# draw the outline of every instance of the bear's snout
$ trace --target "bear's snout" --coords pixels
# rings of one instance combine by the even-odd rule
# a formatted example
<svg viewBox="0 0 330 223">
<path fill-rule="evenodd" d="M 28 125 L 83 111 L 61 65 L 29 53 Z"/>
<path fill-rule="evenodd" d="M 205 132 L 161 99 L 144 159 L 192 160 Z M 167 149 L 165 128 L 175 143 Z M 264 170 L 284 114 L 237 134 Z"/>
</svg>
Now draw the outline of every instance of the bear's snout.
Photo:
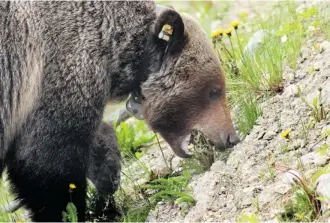
<svg viewBox="0 0 330 223">
<path fill-rule="evenodd" d="M 228 134 L 227 139 L 225 146 L 227 148 L 231 148 L 240 142 L 240 139 L 236 133 L 230 133 L 232 134 Z"/>
</svg>

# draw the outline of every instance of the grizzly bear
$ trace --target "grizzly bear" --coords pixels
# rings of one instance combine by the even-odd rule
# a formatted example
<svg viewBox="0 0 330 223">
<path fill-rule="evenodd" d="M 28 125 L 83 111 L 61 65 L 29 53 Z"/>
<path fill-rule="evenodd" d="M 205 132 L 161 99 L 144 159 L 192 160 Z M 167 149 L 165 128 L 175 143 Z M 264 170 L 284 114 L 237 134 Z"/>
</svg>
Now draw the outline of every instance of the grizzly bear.
<svg viewBox="0 0 330 223">
<path fill-rule="evenodd" d="M 174 153 L 183 158 L 191 157 L 187 150 L 191 129 L 199 130 L 219 147 L 224 148 L 234 146 L 239 140 L 234 130 L 226 100 L 225 77 L 210 41 L 197 22 L 187 15 L 181 14 L 170 8 L 158 7 L 151 1 L 22 1 L 1 1 L 0 7 L 0 161 L 8 156 L 7 165 L 10 179 L 14 186 L 18 199 L 22 199 L 33 214 L 32 221 L 62 221 L 61 215 L 70 199 L 77 207 L 79 221 L 85 221 L 86 197 L 86 179 L 91 148 L 102 119 L 104 108 L 107 102 L 125 100 L 129 95 L 133 95 L 128 102 L 128 109 L 141 118 L 145 119 L 151 129 L 158 133 L 169 143 Z M 68 188 L 71 183 L 76 185 L 74 192 L 69 197 Z"/>
</svg>

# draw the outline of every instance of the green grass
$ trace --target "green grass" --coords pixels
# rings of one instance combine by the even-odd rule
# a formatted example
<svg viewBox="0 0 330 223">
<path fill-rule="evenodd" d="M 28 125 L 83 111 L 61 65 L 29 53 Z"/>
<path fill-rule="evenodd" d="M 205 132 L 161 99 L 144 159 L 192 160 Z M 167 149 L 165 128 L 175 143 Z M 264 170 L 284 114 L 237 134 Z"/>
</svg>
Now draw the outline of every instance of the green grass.
<svg viewBox="0 0 330 223">
<path fill-rule="evenodd" d="M 297 5 L 293 2 L 282 2 L 279 4 L 275 4 L 267 17 L 256 14 L 253 20 L 239 23 L 238 30 L 234 29 L 230 35 L 224 33 L 221 37 L 214 38 L 215 48 L 220 58 L 223 68 L 225 72 L 228 85 L 228 100 L 233 108 L 237 108 L 235 116 L 240 132 L 244 135 L 248 134 L 257 119 L 262 113 L 259 107 L 259 103 L 271 96 L 283 90 L 282 78 L 285 65 L 296 70 L 297 61 L 301 47 L 308 39 L 313 38 L 315 34 L 308 31 L 308 27 L 312 25 L 323 28 L 327 31 L 325 24 L 321 19 L 324 15 L 319 9 L 313 6 L 299 13 L 296 12 Z M 245 54 L 243 50 L 253 33 L 260 30 L 264 31 L 263 41 L 255 49 L 253 54 Z M 325 31 L 322 35 L 326 35 Z"/>
</svg>

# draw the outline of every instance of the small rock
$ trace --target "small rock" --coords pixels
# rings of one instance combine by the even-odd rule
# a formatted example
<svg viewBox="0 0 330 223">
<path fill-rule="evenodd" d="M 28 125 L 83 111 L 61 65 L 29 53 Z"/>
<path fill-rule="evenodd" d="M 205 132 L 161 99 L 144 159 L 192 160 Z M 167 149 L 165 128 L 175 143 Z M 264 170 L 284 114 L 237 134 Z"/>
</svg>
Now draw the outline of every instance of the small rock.
<svg viewBox="0 0 330 223">
<path fill-rule="evenodd" d="M 290 82 L 290 83 L 294 81 L 295 77 L 296 76 L 292 73 L 284 73 L 283 75 L 283 79 L 284 79 Z"/>
<path fill-rule="evenodd" d="M 302 78 L 303 80 L 306 76 L 306 73 L 304 72 L 299 72 L 301 73 L 297 73 L 295 77 L 301 80 Z"/>
<path fill-rule="evenodd" d="M 301 59 L 302 57 L 303 61 L 307 59 L 310 55 L 310 49 L 305 46 L 303 46 L 300 51 Z"/>
<path fill-rule="evenodd" d="M 288 85 L 290 86 L 286 87 L 282 95 L 285 97 L 294 97 L 298 96 L 298 87 L 296 85 L 292 84 L 293 85 Z"/>
<path fill-rule="evenodd" d="M 321 43 L 320 46 L 320 53 L 324 52 L 325 51 L 330 50 L 330 42 L 329 41 L 325 41 Z"/>
<path fill-rule="evenodd" d="M 314 63 L 314 69 L 315 71 L 319 71 L 321 69 L 322 65 L 323 65 L 321 61 L 318 61 Z"/>
<path fill-rule="evenodd" d="M 299 139 L 297 139 L 291 144 L 290 144 L 288 149 L 291 151 L 297 150 L 298 149 L 304 146 L 304 144 L 303 140 Z"/>
<path fill-rule="evenodd" d="M 329 174 L 324 174 L 319 177 L 317 181 L 317 185 L 316 192 L 318 195 L 324 199 L 325 200 L 321 201 L 321 207 L 323 212 L 325 212 L 328 210 L 330 210 L 330 174 L 328 173 Z"/>
<path fill-rule="evenodd" d="M 241 207 L 245 208 L 250 206 L 252 204 L 254 197 L 254 189 L 256 188 L 252 187 L 247 187 L 249 188 L 244 188 L 243 191 L 238 191 L 236 194 L 237 197 L 240 197 L 240 203 Z"/>
<path fill-rule="evenodd" d="M 278 177 L 280 180 L 281 181 L 289 185 L 293 186 L 295 185 L 299 182 L 298 177 L 301 178 L 302 178 L 301 174 L 297 171 L 292 169 L 290 170 L 289 170 L 285 172 L 279 174 Z"/>
<path fill-rule="evenodd" d="M 138 180 L 137 179 L 136 183 L 139 187 L 140 186 L 147 184 L 145 183 L 148 183 L 149 180 L 144 178 L 142 178 Z"/>
<path fill-rule="evenodd" d="M 266 140 L 270 140 L 269 141 L 273 139 L 276 134 L 275 132 L 270 130 L 271 131 L 267 131 L 263 138 Z"/>
<path fill-rule="evenodd" d="M 301 157 L 302 164 L 305 166 L 311 165 L 315 164 L 313 165 L 321 166 L 327 163 L 328 159 L 327 156 L 325 156 L 315 152 L 311 152 Z"/>
<path fill-rule="evenodd" d="M 262 140 L 258 141 L 255 145 L 255 146 L 258 150 L 262 150 L 266 147 L 268 142 L 265 140 Z"/>
<path fill-rule="evenodd" d="M 275 192 L 282 195 L 286 194 L 291 188 L 291 186 L 287 184 L 280 182 L 282 183 L 277 183 L 274 187 L 273 185 L 274 192 Z"/>
<path fill-rule="evenodd" d="M 160 164 L 151 167 L 151 171 L 158 177 L 164 177 L 170 174 L 171 172 L 171 170 L 167 167 L 165 163 L 158 163 Z"/>
<path fill-rule="evenodd" d="M 324 58 L 324 55 L 318 54 L 314 57 L 315 62 L 316 61 L 321 60 Z"/>
</svg>

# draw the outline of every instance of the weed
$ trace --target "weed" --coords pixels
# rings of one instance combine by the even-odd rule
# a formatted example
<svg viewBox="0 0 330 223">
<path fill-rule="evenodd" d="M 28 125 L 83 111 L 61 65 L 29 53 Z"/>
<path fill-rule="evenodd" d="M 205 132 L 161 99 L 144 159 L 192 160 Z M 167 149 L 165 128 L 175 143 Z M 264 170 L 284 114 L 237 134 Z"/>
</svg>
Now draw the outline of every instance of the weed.
<svg viewBox="0 0 330 223">
<path fill-rule="evenodd" d="M 275 162 L 273 154 L 270 152 L 269 151 L 267 158 L 267 164 L 268 168 L 261 172 L 259 176 L 260 179 L 265 180 L 273 180 L 277 177 L 276 176 Z"/>
<path fill-rule="evenodd" d="M 253 213 L 251 214 L 241 214 L 241 215 L 237 220 L 237 222 L 242 222 L 255 223 L 259 222 L 259 219 L 257 215 Z"/>
<path fill-rule="evenodd" d="M 315 194 L 307 191 L 298 186 L 294 189 L 293 197 L 284 207 L 284 211 L 280 216 L 280 220 L 283 221 L 296 222 L 300 222 L 304 221 L 306 222 L 310 222 L 314 220 L 318 214 L 319 210 L 315 210 L 315 208 L 314 203 L 319 201 L 315 200 Z M 310 197 L 314 196 L 314 202 L 311 202 Z"/>
<path fill-rule="evenodd" d="M 185 160 L 184 162 L 188 168 L 187 169 L 187 170 L 191 170 L 190 172 L 200 173 L 209 169 L 214 162 L 215 160 L 215 149 L 208 139 L 206 139 L 204 135 L 202 133 L 195 131 L 194 130 L 192 134 L 193 136 L 193 143 L 192 141 L 193 147 L 193 159 L 189 160 Z"/>
<path fill-rule="evenodd" d="M 312 104 L 309 104 L 306 99 L 302 97 L 302 91 L 300 87 L 298 89 L 298 94 L 303 102 L 307 105 L 311 112 L 313 117 L 316 122 L 321 122 L 319 121 L 327 119 L 328 113 L 329 115 L 329 111 L 326 107 L 325 109 L 322 102 L 322 90 L 321 86 L 318 90 L 319 93 L 318 96 L 313 99 Z"/>
<path fill-rule="evenodd" d="M 329 146 L 328 145 L 324 143 L 325 144 L 320 145 L 322 146 L 318 148 L 315 150 L 315 152 L 321 154 L 319 155 L 324 155 L 328 152 Z"/>
<path fill-rule="evenodd" d="M 286 153 L 290 151 L 288 144 L 285 144 L 281 146 L 281 151 L 284 153 Z"/>
<path fill-rule="evenodd" d="M 317 172 L 313 174 L 312 179 L 311 177 L 311 181 L 313 184 L 316 183 L 319 177 L 324 174 L 330 173 L 330 164 L 327 164 L 326 166 L 319 168 Z"/>
<path fill-rule="evenodd" d="M 281 221 L 297 222 L 306 221 L 310 222 L 317 218 L 320 213 L 321 209 L 320 202 L 315 191 L 310 188 L 307 181 L 301 176 L 292 171 L 288 171 L 289 169 L 284 170 L 293 175 L 296 183 L 292 189 L 293 195 L 289 201 L 284 204 L 284 211 L 279 216 Z"/>
<path fill-rule="evenodd" d="M 195 202 L 194 198 L 189 194 L 188 184 L 191 178 L 191 174 L 187 171 L 184 171 L 182 175 L 183 176 L 170 177 L 166 179 L 164 178 L 159 178 L 152 181 L 149 184 L 141 186 L 144 189 L 148 189 L 154 191 L 151 196 L 150 199 L 153 203 L 156 203 L 161 200 L 166 200 L 170 202 L 175 202 L 180 203 L 184 202 L 193 203 Z"/>
<path fill-rule="evenodd" d="M 123 213 L 125 213 L 123 217 L 122 217 L 116 220 L 119 222 L 145 222 L 146 219 L 151 209 L 152 210 L 155 206 L 156 205 L 151 203 L 146 199 L 138 197 L 133 198 L 131 195 L 126 194 L 124 190 L 121 188 L 116 192 L 115 197 L 116 202 L 121 208 Z"/>
<path fill-rule="evenodd" d="M 116 127 L 115 120 L 113 124 L 116 132 L 116 135 L 119 147 L 122 154 L 126 158 L 132 156 L 130 155 L 135 153 L 136 157 L 141 157 L 140 150 L 141 146 L 152 142 L 156 136 L 154 132 L 150 131 L 147 127 L 144 121 L 139 120 L 135 120 L 134 123 L 121 122 L 118 127 L 117 125 Z"/>
<path fill-rule="evenodd" d="M 263 171 L 259 174 L 259 178 L 262 180 L 268 181 L 269 180 L 274 180 L 276 177 L 276 170 L 272 167 L 268 167 L 267 169 Z"/>
</svg>

